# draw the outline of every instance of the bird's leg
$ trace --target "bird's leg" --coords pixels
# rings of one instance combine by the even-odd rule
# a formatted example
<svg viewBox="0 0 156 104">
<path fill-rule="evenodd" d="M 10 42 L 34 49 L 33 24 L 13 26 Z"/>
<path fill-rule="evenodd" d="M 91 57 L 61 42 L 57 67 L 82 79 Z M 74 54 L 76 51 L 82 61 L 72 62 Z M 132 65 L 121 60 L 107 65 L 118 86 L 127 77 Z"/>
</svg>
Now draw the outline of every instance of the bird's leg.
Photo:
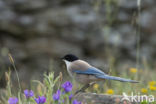
<svg viewBox="0 0 156 104">
<path fill-rule="evenodd" d="M 97 82 L 92 82 L 91 81 L 90 86 L 92 86 Z"/>
<path fill-rule="evenodd" d="M 87 89 L 90 85 L 91 84 L 87 84 L 83 86 L 80 90 L 76 91 L 74 95 L 78 94 L 80 92 L 84 92 L 86 88 Z"/>
<path fill-rule="evenodd" d="M 91 86 L 92 86 L 96 83 L 94 82 L 87 84 L 80 89 L 81 90 L 76 91 L 74 95 L 75 95 L 80 92 L 84 92 L 85 90 Z"/>
</svg>

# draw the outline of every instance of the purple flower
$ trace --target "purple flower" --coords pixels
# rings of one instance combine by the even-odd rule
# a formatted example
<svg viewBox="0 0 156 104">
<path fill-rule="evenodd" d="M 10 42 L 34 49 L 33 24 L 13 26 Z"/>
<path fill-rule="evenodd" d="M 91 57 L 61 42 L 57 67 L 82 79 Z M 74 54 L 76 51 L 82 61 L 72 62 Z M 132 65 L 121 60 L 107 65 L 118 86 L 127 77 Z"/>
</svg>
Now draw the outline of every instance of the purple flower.
<svg viewBox="0 0 156 104">
<path fill-rule="evenodd" d="M 9 97 L 8 103 L 11 104 L 17 104 L 18 103 L 18 99 L 16 98 L 11 97 L 10 99 Z"/>
<path fill-rule="evenodd" d="M 82 103 L 78 101 L 76 100 L 77 99 L 73 100 L 72 104 L 82 104 Z"/>
<path fill-rule="evenodd" d="M 58 91 L 54 94 L 53 95 L 53 99 L 55 100 L 59 100 L 60 99 L 61 91 L 60 90 L 56 90 Z"/>
<path fill-rule="evenodd" d="M 71 100 L 73 96 L 72 93 L 69 97 L 69 100 Z"/>
<path fill-rule="evenodd" d="M 62 84 L 62 89 L 63 87 L 65 92 L 70 92 L 72 89 L 72 83 L 70 81 L 66 81 L 66 82 Z"/>
<path fill-rule="evenodd" d="M 37 98 L 35 98 L 36 103 L 39 104 L 44 104 L 46 102 L 46 98 L 43 96 L 40 97 L 40 96 Z"/>
<path fill-rule="evenodd" d="M 24 93 L 27 99 L 33 96 L 34 96 L 34 92 L 31 90 L 26 90 L 28 89 L 24 90 Z"/>
</svg>

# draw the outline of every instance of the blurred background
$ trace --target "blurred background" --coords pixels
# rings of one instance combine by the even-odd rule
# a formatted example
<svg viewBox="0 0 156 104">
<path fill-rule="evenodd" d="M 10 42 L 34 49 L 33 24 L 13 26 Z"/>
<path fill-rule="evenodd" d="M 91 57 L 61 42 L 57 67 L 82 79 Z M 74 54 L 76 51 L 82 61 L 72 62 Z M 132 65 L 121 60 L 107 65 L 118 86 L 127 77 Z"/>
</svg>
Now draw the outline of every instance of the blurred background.
<svg viewBox="0 0 156 104">
<path fill-rule="evenodd" d="M 54 71 L 57 76 L 59 72 L 63 72 L 63 76 L 66 78 L 67 74 L 64 63 L 59 58 L 63 56 L 68 53 L 74 54 L 106 72 L 106 73 L 110 73 L 112 69 L 119 74 L 122 74 L 122 70 L 127 70 L 132 67 L 138 68 L 139 69 L 156 70 L 156 22 L 156 7 L 155 9 L 156 1 L 154 0 L 86 0 L 0 0 L 0 87 L 3 88 L 6 86 L 5 76 L 5 72 L 9 70 L 9 67 L 12 72 L 12 80 L 14 85 L 18 84 L 15 72 L 10 61 L 9 62 L 8 52 L 12 55 L 19 74 L 20 81 L 24 87 L 28 83 L 33 79 L 42 80 L 44 72 Z M 138 1 L 141 1 L 141 6 L 136 5 Z"/>
</svg>

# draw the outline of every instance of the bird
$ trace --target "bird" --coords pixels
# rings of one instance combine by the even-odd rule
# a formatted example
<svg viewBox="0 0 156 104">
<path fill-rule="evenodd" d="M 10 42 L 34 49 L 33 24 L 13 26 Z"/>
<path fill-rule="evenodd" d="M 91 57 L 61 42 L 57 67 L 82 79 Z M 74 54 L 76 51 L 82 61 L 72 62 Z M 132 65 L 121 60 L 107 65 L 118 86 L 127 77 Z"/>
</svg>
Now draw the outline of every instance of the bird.
<svg viewBox="0 0 156 104">
<path fill-rule="evenodd" d="M 75 78 L 74 79 L 82 84 L 86 84 L 85 85 L 82 89 L 84 90 L 90 86 L 92 84 L 96 83 L 97 81 L 108 80 L 113 80 L 123 82 L 137 83 L 139 82 L 134 80 L 128 79 L 127 79 L 119 77 L 111 76 L 105 73 L 99 69 L 91 65 L 87 62 L 80 59 L 76 56 L 72 54 L 67 54 L 61 58 L 65 63 L 66 65 L 67 70 L 71 78 Z"/>
</svg>

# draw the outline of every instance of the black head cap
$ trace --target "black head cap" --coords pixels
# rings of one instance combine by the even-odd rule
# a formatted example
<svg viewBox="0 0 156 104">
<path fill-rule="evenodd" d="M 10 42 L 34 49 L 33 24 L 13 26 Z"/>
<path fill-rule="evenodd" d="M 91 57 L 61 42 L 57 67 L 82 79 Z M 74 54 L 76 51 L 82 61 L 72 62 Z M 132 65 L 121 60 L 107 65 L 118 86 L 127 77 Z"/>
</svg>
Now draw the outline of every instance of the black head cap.
<svg viewBox="0 0 156 104">
<path fill-rule="evenodd" d="M 62 58 L 62 59 L 66 60 L 70 62 L 77 60 L 78 60 L 78 57 L 72 54 L 68 54 L 66 55 Z"/>
</svg>

